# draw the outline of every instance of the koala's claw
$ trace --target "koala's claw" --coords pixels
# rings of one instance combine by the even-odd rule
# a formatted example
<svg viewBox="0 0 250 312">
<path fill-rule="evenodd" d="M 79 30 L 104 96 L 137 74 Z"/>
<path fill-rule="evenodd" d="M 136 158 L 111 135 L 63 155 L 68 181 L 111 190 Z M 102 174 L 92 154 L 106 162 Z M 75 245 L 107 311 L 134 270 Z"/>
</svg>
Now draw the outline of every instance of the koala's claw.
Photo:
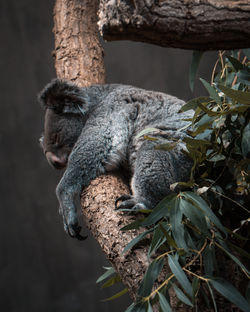
<svg viewBox="0 0 250 312">
<path fill-rule="evenodd" d="M 126 201 L 132 199 L 132 196 L 127 194 L 126 194 L 119 196 L 115 201 L 115 210 L 121 209 L 120 208 L 121 203 L 119 206 L 117 205 L 119 201 L 125 202 Z"/>
<path fill-rule="evenodd" d="M 115 202 L 115 210 L 127 210 L 131 212 L 136 212 L 142 209 L 146 209 L 145 205 L 144 204 L 139 202 L 131 195 L 123 195 L 119 197 L 118 197 Z M 122 201 L 122 203 L 118 205 L 119 200 L 120 201 Z"/>
<path fill-rule="evenodd" d="M 80 234 L 81 228 L 82 227 L 77 224 L 78 223 L 68 225 L 64 217 L 64 229 L 65 231 L 70 237 L 75 238 L 79 240 L 86 240 L 88 236 L 83 236 Z"/>
</svg>

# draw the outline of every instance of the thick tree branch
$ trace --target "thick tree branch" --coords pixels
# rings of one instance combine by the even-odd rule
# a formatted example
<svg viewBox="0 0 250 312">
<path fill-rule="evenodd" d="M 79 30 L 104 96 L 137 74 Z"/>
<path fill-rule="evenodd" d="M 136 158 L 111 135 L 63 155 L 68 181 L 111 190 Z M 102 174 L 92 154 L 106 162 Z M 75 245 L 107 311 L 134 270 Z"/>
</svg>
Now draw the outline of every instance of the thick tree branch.
<svg viewBox="0 0 250 312">
<path fill-rule="evenodd" d="M 245 48 L 250 46 L 250 2 L 246 0 L 170 0 L 101 0 L 99 12 L 99 28 L 103 35 L 104 39 L 109 41 L 116 40 L 130 40 L 139 41 L 156 44 L 161 46 L 199 50 L 209 50 Z"/>
<path fill-rule="evenodd" d="M 128 188 L 121 178 L 113 176 L 103 176 L 93 181 L 90 185 L 83 193 L 81 202 L 83 214 L 88 227 L 102 248 L 107 257 L 113 265 L 121 277 L 124 284 L 128 287 L 131 298 L 135 300 L 136 290 L 146 268 L 148 264 L 146 249 L 140 248 L 125 255 L 122 252 L 127 243 L 135 237 L 138 233 L 135 231 L 123 233 L 119 230 L 122 226 L 130 222 L 131 217 L 122 215 L 114 210 L 115 199 L 121 194 L 129 192 Z M 98 39 L 97 26 L 97 5 L 98 1 L 88 0 L 57 0 L 54 11 L 54 18 L 55 52 L 54 50 L 56 72 L 58 77 L 73 81 L 82 86 L 86 86 L 97 83 L 104 83 L 105 78 L 104 71 L 103 52 Z"/>
</svg>

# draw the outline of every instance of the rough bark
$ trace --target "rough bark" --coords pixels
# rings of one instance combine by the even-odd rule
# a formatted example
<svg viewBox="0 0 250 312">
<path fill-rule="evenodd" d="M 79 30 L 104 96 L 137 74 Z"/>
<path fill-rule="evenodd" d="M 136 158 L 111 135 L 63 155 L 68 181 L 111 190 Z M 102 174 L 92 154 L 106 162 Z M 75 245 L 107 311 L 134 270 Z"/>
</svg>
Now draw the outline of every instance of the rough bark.
<svg viewBox="0 0 250 312">
<path fill-rule="evenodd" d="M 109 41 L 116 40 L 129 40 L 140 41 L 155 44 L 162 46 L 198 50 L 209 50 L 245 48 L 250 46 L 250 0 L 161 0 L 101 0 L 99 12 L 99 28 L 103 35 L 104 39 Z"/>
<path fill-rule="evenodd" d="M 54 54 L 57 77 L 73 81 L 81 86 L 88 86 L 97 83 L 104 83 L 105 79 L 105 72 L 103 58 L 103 50 L 98 39 L 97 18 L 96 14 L 98 6 L 98 1 L 90 0 L 57 0 L 54 9 L 54 24 L 55 46 Z"/>
<path fill-rule="evenodd" d="M 57 0 L 55 5 L 54 14 L 54 21 L 55 49 L 54 54 L 57 77 L 73 81 L 82 86 L 86 86 L 97 83 L 104 83 L 105 77 L 104 71 L 103 52 L 98 39 L 97 26 L 97 9 L 98 1 L 88 0 Z M 134 300 L 139 282 L 148 264 L 146 249 L 140 248 L 125 255 L 121 253 L 127 243 L 137 235 L 136 231 L 123 233 L 119 231 L 122 226 L 130 222 L 131 217 L 122 215 L 114 210 L 114 204 L 115 200 L 119 195 L 129 192 L 128 188 L 121 178 L 107 175 L 94 180 L 86 190 L 84 190 L 81 201 L 83 214 L 88 227 L 102 248 L 106 256 L 113 265 L 121 277 L 124 284 L 128 287 L 130 296 Z"/>
</svg>

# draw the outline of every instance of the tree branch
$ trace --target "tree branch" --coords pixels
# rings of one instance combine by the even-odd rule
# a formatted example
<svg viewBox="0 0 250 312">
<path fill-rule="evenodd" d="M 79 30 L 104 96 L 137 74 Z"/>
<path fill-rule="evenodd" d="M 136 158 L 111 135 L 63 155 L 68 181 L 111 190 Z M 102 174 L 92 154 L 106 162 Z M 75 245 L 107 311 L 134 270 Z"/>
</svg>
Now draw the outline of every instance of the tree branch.
<svg viewBox="0 0 250 312">
<path fill-rule="evenodd" d="M 101 0 L 99 12 L 99 28 L 105 40 L 111 41 L 116 40 L 129 40 L 138 41 L 156 44 L 161 46 L 199 50 L 211 50 L 245 48 L 250 47 L 250 4 L 248 0 L 183 0 L 126 0 L 122 1 L 118 0 Z"/>
</svg>

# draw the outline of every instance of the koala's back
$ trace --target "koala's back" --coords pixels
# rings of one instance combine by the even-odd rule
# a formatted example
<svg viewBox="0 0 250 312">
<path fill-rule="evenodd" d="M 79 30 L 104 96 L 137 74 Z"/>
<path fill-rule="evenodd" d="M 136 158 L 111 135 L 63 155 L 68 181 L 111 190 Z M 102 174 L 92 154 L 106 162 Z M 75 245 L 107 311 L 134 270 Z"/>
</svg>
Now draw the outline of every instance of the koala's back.
<svg viewBox="0 0 250 312">
<path fill-rule="evenodd" d="M 102 98 L 96 108 L 94 115 L 95 123 L 97 118 L 100 123 L 108 120 L 112 116 L 112 122 L 116 124 L 115 136 L 119 137 L 117 141 L 114 137 L 114 142 L 118 142 L 114 144 L 114 154 L 123 155 L 121 158 L 129 160 L 130 166 L 135 162 L 137 152 L 145 141 L 142 137 L 138 139 L 136 136 L 144 129 L 151 127 L 164 130 L 164 134 L 158 134 L 158 140 L 156 144 L 161 143 L 161 139 L 172 141 L 172 138 L 179 139 L 186 135 L 185 131 L 180 131 L 180 129 L 186 126 L 188 122 L 181 120 L 190 117 L 190 112 L 178 113 L 185 102 L 173 96 L 158 92 L 146 90 L 127 85 L 120 85 L 106 85 L 98 86 L 98 88 L 104 88 L 104 92 L 100 92 Z M 127 141 L 126 146 L 119 147 L 120 141 Z"/>
<path fill-rule="evenodd" d="M 140 131 L 146 127 L 156 127 L 162 129 L 179 129 L 181 124 L 187 124 L 179 119 L 189 116 L 189 113 L 179 114 L 178 113 L 185 102 L 173 96 L 159 92 L 146 90 L 127 85 L 112 84 L 101 86 L 109 88 L 109 92 L 105 93 L 105 96 L 100 103 L 102 113 L 106 110 L 109 114 L 115 111 L 129 112 L 135 108 L 137 109 L 137 114 L 133 121 L 136 131 Z"/>
</svg>

